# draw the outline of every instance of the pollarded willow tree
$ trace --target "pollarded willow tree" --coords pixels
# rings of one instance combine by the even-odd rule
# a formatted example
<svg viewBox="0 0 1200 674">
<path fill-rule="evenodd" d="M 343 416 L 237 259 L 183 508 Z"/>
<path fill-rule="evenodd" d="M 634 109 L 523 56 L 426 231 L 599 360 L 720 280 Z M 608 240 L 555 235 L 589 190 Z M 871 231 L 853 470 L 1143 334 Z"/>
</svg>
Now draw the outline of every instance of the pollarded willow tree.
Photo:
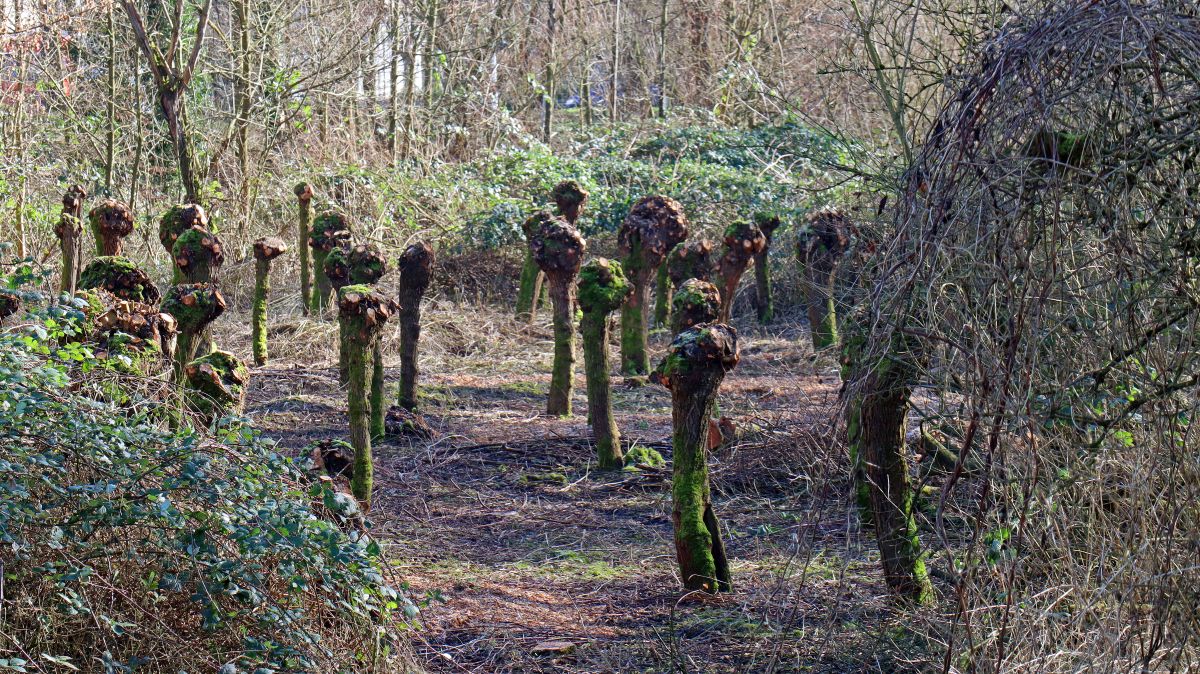
<svg viewBox="0 0 1200 674">
<path fill-rule="evenodd" d="M 847 413 L 859 425 L 858 438 L 888 585 L 902 597 L 926 599 L 904 440 L 904 409 L 957 433 L 957 464 L 943 483 L 932 534 L 946 546 L 956 600 L 946 630 L 949 662 L 967 658 L 996 670 L 1183 670 L 1194 667 L 1196 566 L 1180 560 L 1193 557 L 1200 512 L 1193 507 L 1200 464 L 1193 427 L 1200 408 L 1200 174 L 1194 168 L 1200 140 L 1200 19 L 1192 2 L 1129 3 L 1099 0 L 1054 3 L 1031 16 L 1013 16 L 980 53 L 919 150 L 889 232 L 869 236 L 875 248 L 846 341 L 852 348 L 847 381 Z M 961 509 L 970 535 L 947 531 L 950 508 Z M 965 465 L 978 456 L 981 468 L 964 480 Z M 1052 641 L 1022 637 L 1048 630 Z"/>
<path fill-rule="evenodd" d="M 569 416 L 571 412 L 571 394 L 573 386 L 575 351 L 575 332 L 573 326 L 573 317 L 575 304 L 574 281 L 581 267 L 586 249 L 586 242 L 580 233 L 562 217 L 552 217 L 541 221 L 532 234 L 530 249 L 537 264 L 548 280 L 553 315 L 554 351 L 551 382 L 546 414 L 554 416 Z"/>
<path fill-rule="evenodd" d="M 95 242 L 96 256 L 120 256 L 122 252 L 122 240 L 134 231 L 134 219 L 132 211 L 122 202 L 112 199 L 106 199 L 91 209 L 89 213 L 89 221 Z"/>
<path fill-rule="evenodd" d="M 252 311 L 252 347 L 255 364 L 261 366 L 266 364 L 268 352 L 267 321 L 267 308 L 270 291 L 270 273 L 273 260 L 287 251 L 287 245 L 278 237 L 267 237 L 256 240 L 253 245 L 253 252 L 255 259 L 255 290 Z"/>
<path fill-rule="evenodd" d="M 191 227 L 181 232 L 176 238 L 172 246 L 172 255 L 179 278 L 185 283 L 202 283 L 214 281 L 218 272 L 224 261 L 224 247 L 219 237 L 200 227 Z"/>
<path fill-rule="evenodd" d="M 672 333 L 677 335 L 698 324 L 712 322 L 718 319 L 721 306 L 721 297 L 718 288 L 707 281 L 694 278 L 684 281 L 672 299 L 671 326 Z"/>
<path fill-rule="evenodd" d="M 185 400 L 189 408 L 197 414 L 204 425 L 208 426 L 225 416 L 240 415 L 244 409 L 247 385 L 249 381 L 249 370 L 243 362 L 231 353 L 217 350 L 187 363 L 183 369 L 186 394 Z"/>
<path fill-rule="evenodd" d="M 628 375 L 648 374 L 649 370 L 648 331 L 649 291 L 658 269 L 672 249 L 687 238 L 689 224 L 682 206 L 678 201 L 665 196 L 650 196 L 635 202 L 618 233 L 618 246 L 623 257 L 622 265 L 634 289 L 622 308 L 621 319 L 621 350 L 622 372 Z"/>
<path fill-rule="evenodd" d="M 201 333 L 209 324 L 223 313 L 227 307 L 225 298 L 214 283 L 193 283 L 174 285 L 162 300 L 161 309 L 175 318 L 178 330 L 178 335 L 175 353 L 177 370 L 177 376 L 181 379 L 187 364 L 196 358 Z"/>
<path fill-rule="evenodd" d="M 808 216 L 804 229 L 797 233 L 796 253 L 804 281 L 803 292 L 813 348 L 819 350 L 836 345 L 838 341 L 838 314 L 836 306 L 836 291 L 837 273 L 842 260 L 850 246 L 850 234 L 853 228 L 848 214 L 842 209 L 827 207 L 815 211 Z"/>
<path fill-rule="evenodd" d="M 707 441 L 709 428 L 709 411 L 715 404 L 716 395 L 725 374 L 735 367 L 739 359 L 736 330 L 726 325 L 711 323 L 692 327 L 676 336 L 663 360 L 655 371 L 655 380 L 667 387 L 672 395 L 673 450 L 672 515 L 676 552 L 682 580 L 686 589 L 713 592 L 731 590 L 729 564 L 716 515 L 713 509 L 708 467 Z"/>
<path fill-rule="evenodd" d="M 64 193 L 62 199 L 62 210 L 59 221 L 55 227 L 55 234 L 59 240 L 62 256 L 62 266 L 60 278 L 60 293 L 75 294 L 82 261 L 82 214 L 83 202 L 87 195 L 85 189 L 78 185 L 72 185 Z"/>
<path fill-rule="evenodd" d="M 766 247 L 767 239 L 757 225 L 749 221 L 739 220 L 726 227 L 723 239 L 726 249 L 719 262 L 719 272 L 721 279 L 721 295 L 722 301 L 720 320 L 727 323 L 730 319 L 738 285 L 746 269 Z"/>
<path fill-rule="evenodd" d="M 130 260 L 122 257 L 96 257 L 80 274 L 78 284 L 79 290 L 103 289 L 122 299 L 153 304 L 158 302 L 161 295 L 147 273 Z"/>
<path fill-rule="evenodd" d="M 399 278 L 399 315 L 401 338 L 401 368 L 398 398 L 398 405 L 410 411 L 416 411 L 418 404 L 418 350 L 420 335 L 421 301 L 431 281 L 435 258 L 433 248 L 426 242 L 418 242 L 409 246 L 398 259 Z"/>
<path fill-rule="evenodd" d="M 770 212 L 759 212 L 754 214 L 754 222 L 765 237 L 765 243 L 762 249 L 754 257 L 755 287 L 755 293 L 753 297 L 753 303 L 759 323 L 765 325 L 771 323 L 774 318 L 774 308 L 770 266 L 770 248 L 775 233 L 784 223 L 782 219 L 778 214 Z"/>
<path fill-rule="evenodd" d="M 194 227 L 207 232 L 209 224 L 207 212 L 200 206 L 196 204 L 178 204 L 170 208 L 160 217 L 158 236 L 160 242 L 169 254 L 174 258 L 175 245 L 181 235 Z M 183 270 L 177 264 L 174 268 L 174 282 L 185 282 Z"/>
<path fill-rule="evenodd" d="M 370 510 L 373 482 L 373 468 L 370 425 L 369 372 L 372 366 L 370 353 L 385 323 L 398 308 L 395 301 L 376 292 L 368 285 L 349 285 L 339 291 L 339 312 L 340 338 L 345 343 L 349 369 L 348 408 L 351 443 L 355 452 L 351 485 L 353 493 L 365 510 Z"/>
<path fill-rule="evenodd" d="M 351 239 L 349 220 L 343 213 L 336 211 L 324 211 L 313 222 L 307 244 L 311 248 L 312 256 L 314 283 L 310 310 L 319 317 L 328 303 L 333 289 L 331 283 L 324 270 L 326 259 L 333 250 L 347 247 Z"/>
<path fill-rule="evenodd" d="M 619 430 L 613 415 L 610 392 L 608 343 L 609 339 L 608 316 L 625 302 L 632 289 L 625 276 L 620 263 L 603 258 L 595 258 L 585 264 L 579 274 L 578 299 L 581 311 L 580 330 L 583 346 L 589 416 L 592 427 L 599 466 L 605 469 L 621 468 L 624 463 Z"/>
</svg>

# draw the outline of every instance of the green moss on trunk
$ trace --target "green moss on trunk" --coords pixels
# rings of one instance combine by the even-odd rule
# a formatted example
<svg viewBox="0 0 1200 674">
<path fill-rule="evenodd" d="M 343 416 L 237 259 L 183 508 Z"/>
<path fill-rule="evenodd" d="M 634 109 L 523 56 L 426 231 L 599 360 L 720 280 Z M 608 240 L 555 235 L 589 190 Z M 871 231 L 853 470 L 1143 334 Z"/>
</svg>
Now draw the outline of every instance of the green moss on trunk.
<svg viewBox="0 0 1200 674">
<path fill-rule="evenodd" d="M 266 364 L 268 355 L 267 332 L 267 309 L 270 290 L 270 271 L 273 259 L 286 252 L 286 244 L 280 239 L 271 237 L 258 239 L 253 246 L 256 263 L 255 270 L 255 290 L 252 308 L 252 348 L 255 365 L 261 366 Z"/>
<path fill-rule="evenodd" d="M 401 365 L 398 404 L 406 410 L 416 411 L 418 404 L 418 350 L 421 328 L 420 323 L 422 298 L 431 281 L 434 258 L 433 248 L 427 243 L 419 242 L 409 246 L 399 258 L 398 265 L 400 276 L 399 314 L 401 338 Z"/>
<path fill-rule="evenodd" d="M 654 324 L 656 328 L 666 327 L 669 323 L 672 289 L 672 283 L 669 277 L 666 264 L 660 264 L 656 273 L 655 303 L 654 314 Z"/>
<path fill-rule="evenodd" d="M 365 511 L 370 509 L 373 483 L 373 465 L 371 451 L 371 415 L 370 394 L 373 348 L 378 341 L 379 334 L 389 317 L 397 308 L 396 302 L 376 293 L 367 285 L 351 285 L 340 289 L 338 302 L 340 338 L 346 349 L 349 376 L 347 397 L 351 444 L 355 451 L 352 491 Z"/>
<path fill-rule="evenodd" d="M 608 315 L 622 304 L 632 290 L 619 263 L 600 258 L 589 261 L 581 270 L 579 282 L 579 302 L 581 310 L 580 329 L 583 347 L 589 415 L 600 469 L 619 469 L 625 464 L 620 442 L 620 433 L 612 412 L 608 346 Z"/>
<path fill-rule="evenodd" d="M 385 378 L 385 371 L 383 359 L 382 337 L 377 337 L 372 347 L 372 361 L 370 387 L 370 434 L 373 439 L 380 439 L 386 434 L 385 423 L 387 405 L 384 400 Z"/>
<path fill-rule="evenodd" d="M 261 259 L 256 261 L 255 270 L 255 288 L 252 309 L 252 351 L 255 364 L 261 366 L 266 364 L 268 355 L 267 348 L 267 302 L 270 289 L 269 275 L 270 269 L 270 261 Z"/>
<path fill-rule="evenodd" d="M 190 409 L 197 413 L 206 426 L 225 416 L 242 414 L 249 374 L 245 364 L 230 353 L 218 350 L 187 363 L 184 368 L 184 381 L 187 391 L 186 399 Z"/>
<path fill-rule="evenodd" d="M 804 230 L 797 235 L 797 256 L 805 282 L 805 303 L 814 350 L 821 350 L 838 343 L 837 314 L 835 304 L 835 288 L 838 264 L 849 245 L 850 220 L 846 212 L 833 208 L 823 208 L 810 215 Z"/>
<path fill-rule="evenodd" d="M 621 344 L 622 371 L 628 375 L 646 374 L 649 369 L 647 323 L 648 319 L 650 282 L 672 249 L 686 238 L 688 233 L 688 222 L 681 205 L 675 200 L 662 196 L 644 197 L 634 204 L 618 232 L 618 246 L 623 256 L 622 265 L 634 288 L 622 309 Z"/>
<path fill-rule="evenodd" d="M 575 342 L 573 323 L 574 305 L 574 280 L 580 269 L 586 248 L 586 242 L 576 229 L 558 215 L 541 221 L 537 228 L 530 231 L 530 247 L 535 261 L 545 274 L 549 283 L 553 314 L 554 354 L 547 414 L 557 416 L 569 416 L 571 412 L 571 394 L 573 386 L 573 373 Z"/>
<path fill-rule="evenodd" d="M 773 214 L 760 212 L 755 214 L 754 220 L 765 238 L 765 244 L 762 250 L 754 256 L 755 285 L 754 306 L 758 322 L 763 325 L 770 324 L 774 318 L 773 295 L 769 259 L 770 248 L 773 240 L 774 233 L 782 226 L 783 222 L 779 216 Z"/>
<path fill-rule="evenodd" d="M 666 357 L 655 371 L 655 380 L 667 386 L 672 393 L 673 448 L 672 519 L 674 527 L 677 559 L 686 589 L 714 592 L 731 590 L 731 577 L 718 521 L 713 510 L 707 460 L 708 414 L 724 376 L 738 361 L 736 332 L 727 326 L 718 324 L 701 324 L 680 334 L 673 341 Z"/>
<path fill-rule="evenodd" d="M 324 270 L 329 254 L 335 249 L 348 247 L 351 237 L 349 221 L 345 215 L 336 211 L 327 211 L 320 214 L 312 224 L 307 243 L 311 250 L 313 268 L 314 286 L 311 304 L 311 312 L 320 316 L 328 305 L 333 288 Z"/>
<path fill-rule="evenodd" d="M 157 303 L 161 294 L 151 281 L 147 273 L 131 261 L 122 257 L 97 257 L 85 267 L 78 278 L 78 290 L 104 289 L 121 299 L 152 304 Z"/>
<path fill-rule="evenodd" d="M 861 472 L 859 485 L 865 485 L 886 583 L 894 596 L 922 605 L 932 600 L 932 590 L 920 545 L 913 509 L 914 496 L 905 453 L 906 421 L 911 402 L 911 380 L 914 374 L 910 361 L 912 354 L 903 341 L 894 338 L 892 352 L 866 363 L 863 348 L 852 347 L 848 364 L 853 373 L 850 384 L 851 395 L 847 409 L 847 440 L 857 473 Z"/>
<path fill-rule="evenodd" d="M 301 302 L 303 314 L 308 315 L 311 309 L 312 297 L 312 275 L 310 265 L 309 247 L 310 227 L 312 216 L 312 207 L 311 202 L 313 195 L 311 185 L 303 182 L 296 185 L 294 189 L 298 204 L 298 231 Z"/>
<path fill-rule="evenodd" d="M 205 327 L 222 314 L 226 308 L 225 298 L 213 283 L 197 283 L 195 284 L 180 284 L 172 287 L 162 302 L 162 311 L 170 314 L 175 318 L 179 332 L 176 350 L 177 375 L 181 376 L 185 365 L 195 359 L 198 347 L 199 335 Z"/>
</svg>

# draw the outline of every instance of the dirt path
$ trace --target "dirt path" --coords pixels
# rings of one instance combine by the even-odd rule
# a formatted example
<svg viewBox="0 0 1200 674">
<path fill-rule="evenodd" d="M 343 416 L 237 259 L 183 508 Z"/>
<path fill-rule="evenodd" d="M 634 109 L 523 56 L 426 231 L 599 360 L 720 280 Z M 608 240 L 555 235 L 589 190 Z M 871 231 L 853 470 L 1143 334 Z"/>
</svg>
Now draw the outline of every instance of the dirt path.
<svg viewBox="0 0 1200 674">
<path fill-rule="evenodd" d="M 735 592 L 716 598 L 683 595 L 676 574 L 669 516 L 669 469 L 597 474 L 589 441 L 582 379 L 577 380 L 574 418 L 563 420 L 543 417 L 549 367 L 549 328 L 516 326 L 505 317 L 434 306 L 428 317 L 422 388 L 426 417 L 439 433 L 433 442 L 391 438 L 376 448 L 377 486 L 372 522 L 414 599 L 422 604 L 417 652 L 427 670 L 450 672 L 805 672 L 903 671 L 902 655 L 911 645 L 907 630 L 891 621 L 874 565 L 870 541 L 861 540 L 845 499 L 845 476 L 830 422 L 838 383 L 830 364 L 814 365 L 798 327 L 786 325 L 767 334 L 747 327 L 742 334 L 742 361 L 721 390 L 720 406 L 742 432 L 742 439 L 712 457 L 716 500 L 731 555 Z M 303 341 L 321 341 L 333 328 L 305 321 L 271 366 L 255 371 L 247 411 L 264 433 L 298 455 L 311 441 L 345 437 L 346 418 L 332 365 L 304 356 Z M 625 441 L 655 446 L 669 459 L 670 399 L 660 387 L 627 388 L 617 385 L 614 404 Z M 484 336 L 495 330 L 517 333 Z"/>
</svg>

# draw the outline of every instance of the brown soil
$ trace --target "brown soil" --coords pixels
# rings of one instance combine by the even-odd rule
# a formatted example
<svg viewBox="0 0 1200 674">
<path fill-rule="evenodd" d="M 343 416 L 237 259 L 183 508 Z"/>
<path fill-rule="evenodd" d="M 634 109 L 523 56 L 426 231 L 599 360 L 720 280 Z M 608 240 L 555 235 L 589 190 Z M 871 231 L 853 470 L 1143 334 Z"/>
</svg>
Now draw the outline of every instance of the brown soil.
<svg viewBox="0 0 1200 674">
<path fill-rule="evenodd" d="M 413 633 L 422 667 L 431 672 L 804 672 L 919 671 L 905 656 L 919 646 L 885 601 L 873 541 L 860 535 L 849 495 L 845 462 L 833 421 L 839 383 L 833 363 L 814 359 L 797 316 L 784 316 L 768 331 L 740 323 L 741 362 L 721 386 L 720 413 L 731 418 L 741 439 L 716 451 L 711 460 L 717 516 L 723 520 L 735 591 L 716 597 L 683 594 L 675 565 L 670 518 L 669 469 L 600 473 L 590 444 L 581 367 L 577 369 L 573 418 L 562 420 L 543 416 L 550 374 L 551 329 L 545 320 L 527 328 L 502 310 L 435 299 L 423 311 L 421 410 L 437 436 L 388 438 L 374 446 L 376 490 L 370 520 L 409 596 L 422 605 Z M 336 354 L 326 348 L 335 326 L 296 317 L 272 326 L 272 365 L 253 371 L 246 410 L 259 429 L 297 457 L 320 440 L 347 437 L 346 397 L 337 387 Z M 614 376 L 614 410 L 625 441 L 659 449 L 669 460 L 670 396 L 659 386 L 628 387 Z M 388 325 L 384 335 L 390 391 L 398 380 L 396 326 Z M 235 352 L 249 351 L 249 335 L 235 317 L 220 320 Z M 652 339 L 656 358 L 666 347 L 665 334 Z"/>
</svg>

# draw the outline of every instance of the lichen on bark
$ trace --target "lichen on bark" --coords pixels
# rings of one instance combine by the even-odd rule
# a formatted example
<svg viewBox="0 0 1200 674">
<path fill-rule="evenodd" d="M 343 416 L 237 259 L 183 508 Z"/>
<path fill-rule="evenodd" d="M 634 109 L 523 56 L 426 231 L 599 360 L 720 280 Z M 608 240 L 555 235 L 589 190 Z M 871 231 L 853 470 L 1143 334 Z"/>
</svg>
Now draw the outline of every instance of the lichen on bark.
<svg viewBox="0 0 1200 674">
<path fill-rule="evenodd" d="M 709 323 L 694 326 L 676 336 L 663 360 L 652 377 L 672 392 L 673 449 L 672 516 L 677 559 L 686 589 L 713 592 L 731 590 L 730 572 L 718 521 L 713 510 L 707 460 L 708 414 L 725 374 L 736 366 L 739 359 L 736 331 L 728 325 Z"/>
<path fill-rule="evenodd" d="M 129 207 L 122 202 L 112 199 L 105 199 L 89 211 L 89 221 L 95 240 L 97 256 L 120 256 L 122 252 L 122 239 L 131 234 L 134 229 L 134 219 L 133 214 Z"/>
<path fill-rule="evenodd" d="M 123 299 L 154 304 L 160 300 L 160 293 L 149 277 L 147 273 L 130 260 L 122 257 L 110 256 L 102 256 L 94 259 L 80 274 L 78 285 L 79 290 L 103 289 Z"/>
<path fill-rule="evenodd" d="M 427 242 L 418 242 L 409 246 L 398 259 L 399 279 L 399 315 L 401 339 L 401 367 L 398 397 L 398 405 L 407 410 L 416 412 L 418 405 L 418 349 L 420 337 L 420 310 L 422 298 L 432 279 L 432 270 L 435 259 L 432 247 Z"/>
<path fill-rule="evenodd" d="M 257 366 L 265 365 L 268 357 L 267 320 L 267 308 L 270 289 L 270 272 L 273 260 L 287 251 L 287 246 L 282 239 L 275 237 L 267 237 L 256 240 L 253 245 L 255 261 L 255 290 L 252 311 L 252 346 L 254 361 Z"/>
<path fill-rule="evenodd" d="M 371 352 L 385 323 L 398 308 L 396 302 L 376 292 L 368 285 L 348 285 L 339 290 L 338 310 L 341 341 L 345 342 L 349 369 L 348 408 L 351 444 L 355 453 L 352 492 L 366 511 L 370 509 L 373 481 L 373 469 L 371 443 L 369 385 L 370 371 L 373 367 Z"/>
<path fill-rule="evenodd" d="M 838 341 L 837 314 L 835 302 L 835 287 L 839 262 L 849 247 L 850 240 L 851 222 L 847 212 L 834 208 L 825 208 L 816 211 L 810 215 L 803 230 L 797 234 L 797 258 L 804 278 L 805 302 L 812 343 L 816 351 L 835 345 Z"/>
<path fill-rule="evenodd" d="M 588 407 L 600 469 L 620 469 L 625 463 L 620 441 L 620 433 L 612 412 L 608 346 L 609 339 L 608 316 L 623 304 L 633 289 L 627 280 L 620 263 L 603 258 L 595 258 L 584 265 L 579 273 L 578 300 L 581 310 L 580 329 L 583 345 Z"/>
<path fill-rule="evenodd" d="M 536 262 L 548 279 L 553 314 L 554 352 L 551 381 L 546 414 L 554 416 L 570 416 L 575 343 L 573 324 L 574 304 L 574 280 L 581 267 L 586 249 L 586 242 L 580 233 L 563 218 L 553 217 L 542 222 L 532 235 L 529 246 Z"/>
<path fill-rule="evenodd" d="M 727 227 L 724 233 L 723 241 L 726 249 L 719 262 L 719 273 L 721 277 L 721 289 L 722 303 L 720 317 L 721 322 L 728 322 L 731 318 L 737 287 L 745 271 L 755 258 L 766 247 L 766 238 L 758 226 L 751 222 L 739 219 Z"/>
<path fill-rule="evenodd" d="M 621 322 L 621 351 L 622 371 L 629 375 L 647 374 L 649 368 L 647 319 L 650 285 L 659 267 L 673 248 L 688 236 L 688 221 L 680 203 L 666 196 L 649 196 L 636 202 L 618 232 L 618 244 L 622 257 L 622 265 L 634 289 L 622 307 Z"/>
</svg>

